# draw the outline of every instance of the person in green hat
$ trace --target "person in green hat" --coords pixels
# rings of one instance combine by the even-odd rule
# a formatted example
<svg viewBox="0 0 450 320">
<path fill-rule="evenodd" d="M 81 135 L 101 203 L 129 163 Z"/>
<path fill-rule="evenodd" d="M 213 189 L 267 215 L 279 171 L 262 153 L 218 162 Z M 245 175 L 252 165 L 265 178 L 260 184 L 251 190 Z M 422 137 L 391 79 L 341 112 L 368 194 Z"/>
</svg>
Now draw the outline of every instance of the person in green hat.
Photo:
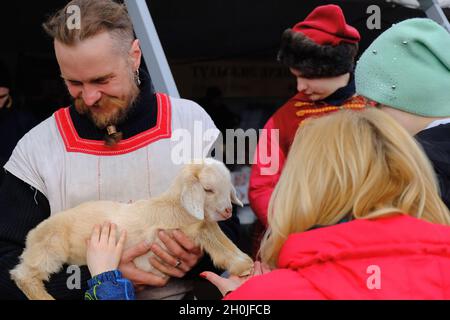
<svg viewBox="0 0 450 320">
<path fill-rule="evenodd" d="M 432 163 L 438 178 L 441 191 L 441 196 L 446 205 L 450 208 L 450 34 L 442 27 L 430 19 L 416 18 L 406 20 L 394 25 L 379 36 L 364 52 L 357 63 L 355 75 L 356 92 L 393 117 L 420 143 Z"/>
</svg>

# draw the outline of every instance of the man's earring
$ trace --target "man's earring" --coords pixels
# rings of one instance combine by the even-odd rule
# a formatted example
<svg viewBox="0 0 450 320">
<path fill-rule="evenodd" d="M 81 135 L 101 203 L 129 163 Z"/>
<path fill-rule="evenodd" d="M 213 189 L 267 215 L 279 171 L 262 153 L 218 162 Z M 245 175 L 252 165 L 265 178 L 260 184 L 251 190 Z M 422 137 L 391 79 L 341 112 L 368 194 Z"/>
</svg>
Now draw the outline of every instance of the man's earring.
<svg viewBox="0 0 450 320">
<path fill-rule="evenodd" d="M 135 80 L 137 85 L 140 86 L 141 82 L 140 78 L 139 69 L 137 69 L 135 75 Z"/>
</svg>

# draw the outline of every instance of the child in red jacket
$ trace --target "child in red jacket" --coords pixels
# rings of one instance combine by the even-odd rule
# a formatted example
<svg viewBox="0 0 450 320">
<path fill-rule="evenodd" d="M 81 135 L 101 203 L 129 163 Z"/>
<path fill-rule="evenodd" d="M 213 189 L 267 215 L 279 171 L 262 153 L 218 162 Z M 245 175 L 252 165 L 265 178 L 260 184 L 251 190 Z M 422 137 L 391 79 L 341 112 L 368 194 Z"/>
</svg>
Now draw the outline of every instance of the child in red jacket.
<svg viewBox="0 0 450 320">
<path fill-rule="evenodd" d="M 357 55 L 360 34 L 356 29 L 346 23 L 343 13 L 340 7 L 336 5 L 324 5 L 316 8 L 305 19 L 283 33 L 281 45 L 278 57 L 279 61 L 290 68 L 291 73 L 296 77 L 298 94 L 293 97 L 274 114 L 264 126 L 265 134 L 261 136 L 256 152 L 255 163 L 252 168 L 249 189 L 249 196 L 250 204 L 261 224 L 258 228 L 264 230 L 267 226 L 267 211 L 270 197 L 280 176 L 291 145 L 298 127 L 306 118 L 318 116 L 344 108 L 357 109 L 364 107 L 364 100 L 360 97 L 355 96 L 355 89 L 353 73 L 355 56 Z M 258 238 L 255 247 L 259 246 Z"/>
</svg>

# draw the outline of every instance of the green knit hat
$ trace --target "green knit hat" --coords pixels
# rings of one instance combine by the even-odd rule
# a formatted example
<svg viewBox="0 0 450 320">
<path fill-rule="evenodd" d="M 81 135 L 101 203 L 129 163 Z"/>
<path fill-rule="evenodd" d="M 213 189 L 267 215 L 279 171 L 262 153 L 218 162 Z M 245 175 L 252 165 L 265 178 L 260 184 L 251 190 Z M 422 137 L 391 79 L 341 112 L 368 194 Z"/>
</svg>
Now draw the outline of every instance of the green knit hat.
<svg viewBox="0 0 450 320">
<path fill-rule="evenodd" d="M 355 72 L 356 92 L 361 95 L 382 104 L 411 113 L 428 117 L 445 117 L 450 116 L 450 35 L 446 30 L 430 19 L 415 18 L 403 21 L 394 25 L 379 36 L 367 49 L 361 56 L 357 64 Z"/>
</svg>

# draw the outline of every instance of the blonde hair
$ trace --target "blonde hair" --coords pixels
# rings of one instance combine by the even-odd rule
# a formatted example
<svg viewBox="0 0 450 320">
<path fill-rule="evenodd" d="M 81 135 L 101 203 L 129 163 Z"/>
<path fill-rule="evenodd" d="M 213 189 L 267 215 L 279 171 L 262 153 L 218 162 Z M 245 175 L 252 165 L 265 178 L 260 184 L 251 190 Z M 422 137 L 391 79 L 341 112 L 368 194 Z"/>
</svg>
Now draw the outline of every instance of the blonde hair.
<svg viewBox="0 0 450 320">
<path fill-rule="evenodd" d="M 374 108 L 368 107 L 361 111 L 343 110 L 315 119 L 307 120 L 298 130 L 280 179 L 271 197 L 268 216 L 269 228 L 264 236 L 260 251 L 262 261 L 275 266 L 282 246 L 290 234 L 305 231 L 315 225 L 334 225 L 344 218 L 368 219 L 395 213 L 403 213 L 438 224 L 450 224 L 449 211 L 440 198 L 436 180 L 432 167 L 421 148 L 407 132 L 388 115 Z"/>
</svg>

